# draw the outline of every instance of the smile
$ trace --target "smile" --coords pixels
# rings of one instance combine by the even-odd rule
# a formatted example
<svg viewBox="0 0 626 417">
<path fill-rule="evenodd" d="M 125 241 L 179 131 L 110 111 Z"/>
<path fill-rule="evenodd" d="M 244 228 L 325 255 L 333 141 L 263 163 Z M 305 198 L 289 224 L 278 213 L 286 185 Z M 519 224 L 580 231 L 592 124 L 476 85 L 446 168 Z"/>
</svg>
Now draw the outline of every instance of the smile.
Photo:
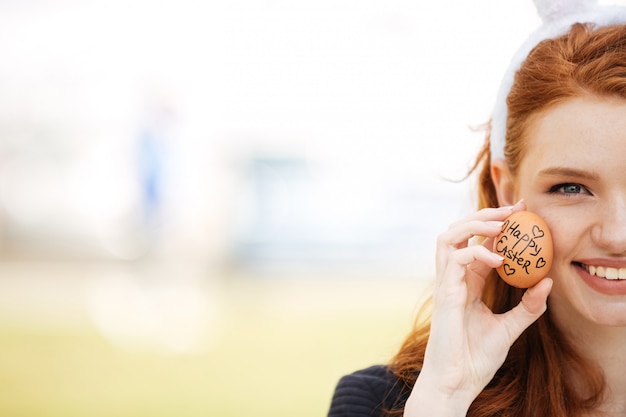
<svg viewBox="0 0 626 417">
<path fill-rule="evenodd" d="M 618 268 L 580 264 L 591 275 L 610 280 L 619 280 L 626 279 L 626 268 Z"/>
</svg>

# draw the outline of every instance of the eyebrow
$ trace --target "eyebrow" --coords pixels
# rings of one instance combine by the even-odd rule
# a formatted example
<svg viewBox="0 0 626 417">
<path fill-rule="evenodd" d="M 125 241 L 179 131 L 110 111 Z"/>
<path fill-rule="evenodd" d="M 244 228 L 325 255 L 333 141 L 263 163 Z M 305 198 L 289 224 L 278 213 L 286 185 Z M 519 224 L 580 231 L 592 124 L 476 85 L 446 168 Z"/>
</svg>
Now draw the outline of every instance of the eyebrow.
<svg viewBox="0 0 626 417">
<path fill-rule="evenodd" d="M 598 180 L 598 173 L 592 172 L 570 167 L 549 167 L 539 172 L 537 176 L 552 176 L 567 177 L 584 179 L 589 180 Z"/>
</svg>

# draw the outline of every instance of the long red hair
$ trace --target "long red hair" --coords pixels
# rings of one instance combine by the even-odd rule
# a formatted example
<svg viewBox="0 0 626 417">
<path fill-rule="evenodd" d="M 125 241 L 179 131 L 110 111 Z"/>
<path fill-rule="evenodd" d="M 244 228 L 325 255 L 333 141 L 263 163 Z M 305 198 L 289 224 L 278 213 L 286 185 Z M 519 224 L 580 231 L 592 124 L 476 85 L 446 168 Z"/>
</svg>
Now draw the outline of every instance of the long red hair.
<svg viewBox="0 0 626 417">
<path fill-rule="evenodd" d="M 507 100 L 508 110 L 505 157 L 510 170 L 514 176 L 524 155 L 525 132 L 534 115 L 568 99 L 585 95 L 616 96 L 626 99 L 626 25 L 596 28 L 591 25 L 575 24 L 568 33 L 558 38 L 543 41 L 534 48 L 515 76 L 515 81 Z M 605 385 L 602 373 L 596 365 L 580 355 L 551 320 L 549 302 L 548 311 L 539 320 L 529 327 L 513 345 L 503 365 L 490 383 L 475 400 L 468 411 L 469 417 L 532 417 L 536 416 L 569 417 L 581 416 L 594 409 L 604 394 Z M 389 364 L 392 371 L 408 388 L 412 387 L 423 362 L 430 331 L 430 302 L 426 302 L 418 315 L 413 329 Z M 508 311 L 520 302 L 523 291 L 505 284 L 492 270 L 485 287 L 482 301 L 496 313 Z M 489 128 L 485 143 L 470 173 L 477 173 L 478 208 L 497 207 L 498 203 L 490 171 Z M 389 415 L 402 415 L 403 409 L 390 410 Z"/>
</svg>

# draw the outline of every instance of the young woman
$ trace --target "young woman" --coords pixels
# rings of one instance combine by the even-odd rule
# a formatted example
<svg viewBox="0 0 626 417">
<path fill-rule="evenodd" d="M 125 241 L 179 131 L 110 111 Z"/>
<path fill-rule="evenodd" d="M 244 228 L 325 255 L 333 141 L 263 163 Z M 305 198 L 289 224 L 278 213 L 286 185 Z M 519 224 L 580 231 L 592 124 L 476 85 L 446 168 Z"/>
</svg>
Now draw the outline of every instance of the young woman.
<svg viewBox="0 0 626 417">
<path fill-rule="evenodd" d="M 598 6 L 588 1 L 555 1 L 537 4 L 545 23 L 518 52 L 504 80 L 485 145 L 477 161 L 479 189 L 479 211 L 450 226 L 438 239 L 436 261 L 437 274 L 433 297 L 395 357 L 387 365 L 368 368 L 342 378 L 335 391 L 329 417 L 417 416 L 508 416 L 525 417 L 626 416 L 626 8 Z M 489 249 L 505 218 L 513 212 L 526 209 L 539 214 L 551 228 L 554 246 L 554 257 L 549 276 L 525 291 L 507 285 L 494 271 L 504 260 Z M 485 238 L 476 244 L 474 237 Z"/>
</svg>

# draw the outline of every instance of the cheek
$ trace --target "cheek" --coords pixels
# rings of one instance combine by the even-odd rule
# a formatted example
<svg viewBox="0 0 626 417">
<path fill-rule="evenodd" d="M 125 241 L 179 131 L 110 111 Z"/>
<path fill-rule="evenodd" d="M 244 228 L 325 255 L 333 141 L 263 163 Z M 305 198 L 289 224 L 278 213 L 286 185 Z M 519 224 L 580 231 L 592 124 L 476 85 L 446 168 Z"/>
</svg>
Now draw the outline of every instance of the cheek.
<svg viewBox="0 0 626 417">
<path fill-rule="evenodd" d="M 545 214 L 543 217 L 550 229 L 553 239 L 555 264 L 562 260 L 566 260 L 574 255 L 574 249 L 581 241 L 585 228 L 581 221 L 572 216 L 561 216 Z"/>
</svg>

